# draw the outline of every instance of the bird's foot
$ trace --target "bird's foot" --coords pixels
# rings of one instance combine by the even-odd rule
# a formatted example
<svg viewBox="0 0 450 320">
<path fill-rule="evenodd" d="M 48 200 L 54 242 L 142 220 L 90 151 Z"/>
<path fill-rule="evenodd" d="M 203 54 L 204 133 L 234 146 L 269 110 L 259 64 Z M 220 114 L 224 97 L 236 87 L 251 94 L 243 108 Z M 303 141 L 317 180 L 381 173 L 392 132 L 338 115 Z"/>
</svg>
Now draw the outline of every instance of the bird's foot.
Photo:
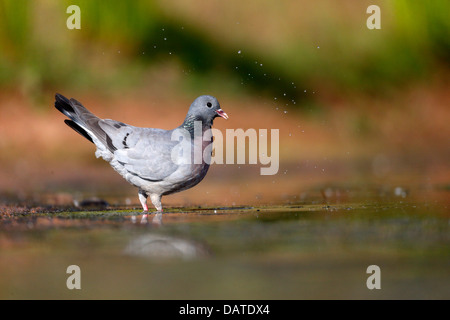
<svg viewBox="0 0 450 320">
<path fill-rule="evenodd" d="M 146 210 L 145 209 L 142 213 L 141 224 L 146 224 L 148 222 L 147 219 L 148 215 L 148 211 Z"/>
<path fill-rule="evenodd" d="M 161 211 L 157 211 L 154 216 L 152 220 L 152 224 L 156 226 L 161 226 L 162 224 L 162 213 Z"/>
</svg>

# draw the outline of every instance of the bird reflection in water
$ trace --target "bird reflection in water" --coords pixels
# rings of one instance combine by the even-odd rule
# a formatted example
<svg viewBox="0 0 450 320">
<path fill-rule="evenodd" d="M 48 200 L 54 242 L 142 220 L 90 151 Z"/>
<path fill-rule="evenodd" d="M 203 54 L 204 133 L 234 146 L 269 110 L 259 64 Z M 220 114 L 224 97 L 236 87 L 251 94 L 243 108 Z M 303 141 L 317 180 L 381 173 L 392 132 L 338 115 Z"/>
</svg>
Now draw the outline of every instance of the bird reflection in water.
<svg viewBox="0 0 450 320">
<path fill-rule="evenodd" d="M 162 224 L 162 212 L 155 212 L 155 213 L 151 219 L 151 224 L 155 226 L 161 226 Z M 142 214 L 140 221 L 140 224 L 148 224 L 149 222 L 149 214 Z M 132 223 L 136 223 L 137 221 L 138 220 L 136 215 L 132 215 L 131 218 Z"/>
<path fill-rule="evenodd" d="M 128 255 L 154 259 L 169 259 L 173 258 L 190 259 L 212 255 L 211 252 L 207 246 L 203 243 L 184 238 L 176 237 L 169 235 L 152 232 L 150 233 L 144 234 L 134 238 L 129 242 L 124 251 L 125 254 Z"/>
</svg>

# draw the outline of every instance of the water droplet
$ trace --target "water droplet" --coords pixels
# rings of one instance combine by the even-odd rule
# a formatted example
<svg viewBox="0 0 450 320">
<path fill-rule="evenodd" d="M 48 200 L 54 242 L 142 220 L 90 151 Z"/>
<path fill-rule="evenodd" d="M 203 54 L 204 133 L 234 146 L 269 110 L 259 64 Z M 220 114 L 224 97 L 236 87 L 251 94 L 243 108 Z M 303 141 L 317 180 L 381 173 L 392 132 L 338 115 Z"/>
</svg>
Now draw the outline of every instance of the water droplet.
<svg viewBox="0 0 450 320">
<path fill-rule="evenodd" d="M 277 97 L 274 97 L 274 100 L 277 100 Z"/>
<path fill-rule="evenodd" d="M 282 94 L 285 96 L 286 96 L 286 93 Z"/>
<path fill-rule="evenodd" d="M 305 88 L 304 92 L 306 93 L 307 90 Z"/>
<path fill-rule="evenodd" d="M 241 50 L 240 50 L 236 53 L 241 54 Z"/>
<path fill-rule="evenodd" d="M 165 36 L 164 38 L 165 42 L 167 39 Z"/>
<path fill-rule="evenodd" d="M 286 114 L 289 112 L 286 110 L 283 112 Z"/>
</svg>

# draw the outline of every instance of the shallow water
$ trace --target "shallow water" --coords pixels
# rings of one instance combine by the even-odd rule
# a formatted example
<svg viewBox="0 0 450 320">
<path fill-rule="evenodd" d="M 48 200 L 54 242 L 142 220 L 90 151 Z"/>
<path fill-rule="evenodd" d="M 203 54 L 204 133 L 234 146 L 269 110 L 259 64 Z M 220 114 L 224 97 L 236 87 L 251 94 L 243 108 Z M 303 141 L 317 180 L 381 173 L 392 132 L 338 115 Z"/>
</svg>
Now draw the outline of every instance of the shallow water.
<svg viewBox="0 0 450 320">
<path fill-rule="evenodd" d="M 64 211 L 48 213 L 30 213 L 0 218 L 0 299 L 75 299 L 79 298 L 96 299 L 322 299 L 407 299 L 450 298 L 450 241 L 448 208 L 441 202 L 415 202 L 396 199 L 387 201 L 359 202 L 339 204 L 300 204 L 260 207 L 170 208 L 162 215 L 149 214 L 146 224 L 135 211 L 112 208 L 102 211 Z M 381 273 L 381 289 L 368 290 L 366 283 L 368 277 L 367 268 L 371 265 L 379 265 Z M 66 268 L 71 265 L 79 265 L 81 289 L 68 290 L 66 282 L 70 275 Z"/>
</svg>

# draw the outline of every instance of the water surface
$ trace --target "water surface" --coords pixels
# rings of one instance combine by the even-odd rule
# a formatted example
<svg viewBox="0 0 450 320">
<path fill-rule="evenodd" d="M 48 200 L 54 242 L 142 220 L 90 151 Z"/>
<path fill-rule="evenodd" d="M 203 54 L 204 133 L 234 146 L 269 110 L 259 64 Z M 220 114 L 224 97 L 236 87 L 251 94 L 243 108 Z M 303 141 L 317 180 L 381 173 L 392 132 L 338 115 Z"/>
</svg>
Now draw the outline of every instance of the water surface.
<svg viewBox="0 0 450 320">
<path fill-rule="evenodd" d="M 450 242 L 448 207 L 442 202 L 406 201 L 402 197 L 394 199 L 340 203 L 302 203 L 279 206 L 255 206 L 200 208 L 170 208 L 162 215 L 150 214 L 146 223 L 142 223 L 140 212 L 112 207 L 99 211 L 64 211 L 14 214 L 0 219 L 0 299 L 78 299 L 231 299 L 412 299 L 449 298 Z M 378 265 L 381 271 L 381 289 L 368 290 L 366 268 L 371 265 Z M 81 271 L 81 290 L 69 290 L 66 285 L 69 265 L 78 265 Z"/>
</svg>

